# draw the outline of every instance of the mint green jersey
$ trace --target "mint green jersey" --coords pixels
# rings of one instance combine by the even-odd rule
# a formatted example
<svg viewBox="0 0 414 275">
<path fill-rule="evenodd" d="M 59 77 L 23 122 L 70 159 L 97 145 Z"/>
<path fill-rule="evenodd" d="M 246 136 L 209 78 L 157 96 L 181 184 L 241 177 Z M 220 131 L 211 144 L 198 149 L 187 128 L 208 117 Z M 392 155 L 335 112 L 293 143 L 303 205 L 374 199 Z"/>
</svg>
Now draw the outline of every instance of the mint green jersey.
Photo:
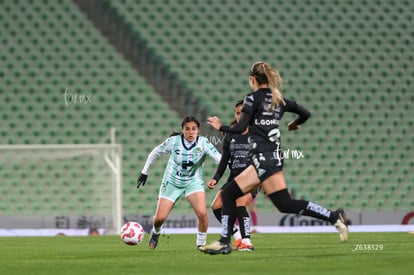
<svg viewBox="0 0 414 275">
<path fill-rule="evenodd" d="M 183 135 L 176 135 L 168 138 L 161 144 L 154 148 L 148 157 L 144 167 L 142 173 L 148 175 L 152 163 L 162 154 L 170 154 L 169 160 L 164 173 L 163 179 L 163 183 L 167 183 L 179 187 L 183 187 L 191 183 L 203 181 L 202 177 L 203 171 L 203 165 L 207 155 L 213 158 L 217 165 L 220 161 L 221 155 L 213 145 L 204 136 L 198 136 L 194 142 L 190 144 L 184 139 Z"/>
</svg>

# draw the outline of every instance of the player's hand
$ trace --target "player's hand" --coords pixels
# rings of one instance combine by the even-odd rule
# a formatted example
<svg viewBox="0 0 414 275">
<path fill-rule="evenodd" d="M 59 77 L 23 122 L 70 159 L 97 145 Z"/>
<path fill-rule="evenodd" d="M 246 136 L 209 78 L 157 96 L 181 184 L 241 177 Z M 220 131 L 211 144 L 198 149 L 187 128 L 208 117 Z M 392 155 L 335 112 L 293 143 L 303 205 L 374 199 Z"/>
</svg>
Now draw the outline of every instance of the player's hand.
<svg viewBox="0 0 414 275">
<path fill-rule="evenodd" d="M 299 129 L 300 127 L 300 125 L 296 124 L 297 123 L 293 121 L 289 123 L 288 126 L 288 131 L 294 131 Z"/>
<path fill-rule="evenodd" d="M 147 180 L 148 175 L 144 174 L 141 173 L 141 174 L 137 180 L 137 189 L 141 187 L 142 186 L 144 186 Z"/>
<path fill-rule="evenodd" d="M 207 184 L 208 188 L 210 189 L 214 189 L 217 183 L 218 182 L 214 179 L 210 180 Z"/>
<path fill-rule="evenodd" d="M 217 130 L 219 130 L 222 125 L 221 121 L 220 120 L 217 116 L 211 116 L 207 118 L 207 123 L 211 126 Z"/>
</svg>

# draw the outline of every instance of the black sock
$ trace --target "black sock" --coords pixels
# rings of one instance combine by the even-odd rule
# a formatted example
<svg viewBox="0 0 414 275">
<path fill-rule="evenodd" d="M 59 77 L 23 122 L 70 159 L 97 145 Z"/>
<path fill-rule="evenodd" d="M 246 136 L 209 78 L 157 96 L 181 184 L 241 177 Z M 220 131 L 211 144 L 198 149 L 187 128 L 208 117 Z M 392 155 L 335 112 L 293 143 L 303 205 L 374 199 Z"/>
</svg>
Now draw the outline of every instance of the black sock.
<svg viewBox="0 0 414 275">
<path fill-rule="evenodd" d="M 222 209 L 223 208 L 219 208 L 217 209 L 213 209 L 214 216 L 215 216 L 219 223 L 221 223 Z"/>
<path fill-rule="evenodd" d="M 223 208 L 219 208 L 217 209 L 213 209 L 213 211 L 214 215 L 221 225 L 222 209 Z M 238 230 L 237 227 L 233 226 L 232 235 Z"/>
<path fill-rule="evenodd" d="M 268 195 L 272 202 L 278 209 L 281 213 L 291 213 L 303 215 L 312 217 L 331 222 L 333 225 L 338 218 L 338 214 L 327 209 L 319 205 L 309 201 L 291 199 L 291 198 L 286 188 Z"/>
<path fill-rule="evenodd" d="M 246 238 L 250 238 L 250 217 L 247 210 L 245 206 L 239 206 L 236 208 L 237 214 L 237 216 L 239 223 L 240 232 L 243 239 Z"/>
<path fill-rule="evenodd" d="M 235 200 L 239 197 L 243 195 L 243 193 L 235 181 L 233 180 L 223 189 L 221 194 L 223 203 L 222 210 L 222 221 L 221 219 L 222 229 L 220 242 L 228 244 L 230 241 L 236 216 L 236 207 Z"/>
</svg>

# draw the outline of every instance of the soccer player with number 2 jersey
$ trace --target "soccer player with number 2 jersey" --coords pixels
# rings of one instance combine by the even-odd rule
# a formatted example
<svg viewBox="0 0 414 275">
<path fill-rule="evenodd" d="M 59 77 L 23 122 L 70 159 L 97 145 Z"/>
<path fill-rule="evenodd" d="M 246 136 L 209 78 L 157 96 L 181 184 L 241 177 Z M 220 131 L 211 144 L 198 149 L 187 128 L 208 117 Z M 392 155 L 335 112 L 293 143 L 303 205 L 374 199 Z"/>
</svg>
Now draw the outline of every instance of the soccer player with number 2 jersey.
<svg viewBox="0 0 414 275">
<path fill-rule="evenodd" d="M 181 133 L 175 133 L 161 144 L 154 148 L 148 157 L 140 175 L 137 181 L 137 188 L 145 185 L 151 166 L 156 159 L 162 154 L 170 154 L 159 191 L 158 202 L 155 214 L 153 218 L 153 226 L 151 233 L 149 244 L 150 248 L 154 249 L 157 247 L 162 225 L 166 220 L 176 201 L 183 195 L 185 196 L 192 207 L 198 219 L 198 230 L 196 244 L 198 248 L 205 245 L 207 236 L 208 222 L 204 189 L 204 184 L 202 176 L 203 172 L 203 164 L 207 155 L 213 158 L 217 165 L 220 161 L 221 155 L 213 145 L 209 142 L 207 138 L 199 135 L 199 130 L 200 124 L 196 118 L 189 116 L 182 121 L 182 128 Z"/>
</svg>

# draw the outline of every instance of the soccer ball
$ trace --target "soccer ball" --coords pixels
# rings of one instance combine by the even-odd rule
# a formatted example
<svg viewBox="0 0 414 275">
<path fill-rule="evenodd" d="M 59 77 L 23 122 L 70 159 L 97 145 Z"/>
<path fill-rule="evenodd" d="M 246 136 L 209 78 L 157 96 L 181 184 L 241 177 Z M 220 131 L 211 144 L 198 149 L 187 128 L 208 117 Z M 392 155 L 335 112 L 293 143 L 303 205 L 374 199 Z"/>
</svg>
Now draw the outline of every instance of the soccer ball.
<svg viewBox="0 0 414 275">
<path fill-rule="evenodd" d="M 143 228 L 139 223 L 135 222 L 127 222 L 121 227 L 121 231 L 120 236 L 123 242 L 128 245 L 135 245 L 139 244 L 143 241 L 145 233 L 145 232 Z"/>
</svg>

